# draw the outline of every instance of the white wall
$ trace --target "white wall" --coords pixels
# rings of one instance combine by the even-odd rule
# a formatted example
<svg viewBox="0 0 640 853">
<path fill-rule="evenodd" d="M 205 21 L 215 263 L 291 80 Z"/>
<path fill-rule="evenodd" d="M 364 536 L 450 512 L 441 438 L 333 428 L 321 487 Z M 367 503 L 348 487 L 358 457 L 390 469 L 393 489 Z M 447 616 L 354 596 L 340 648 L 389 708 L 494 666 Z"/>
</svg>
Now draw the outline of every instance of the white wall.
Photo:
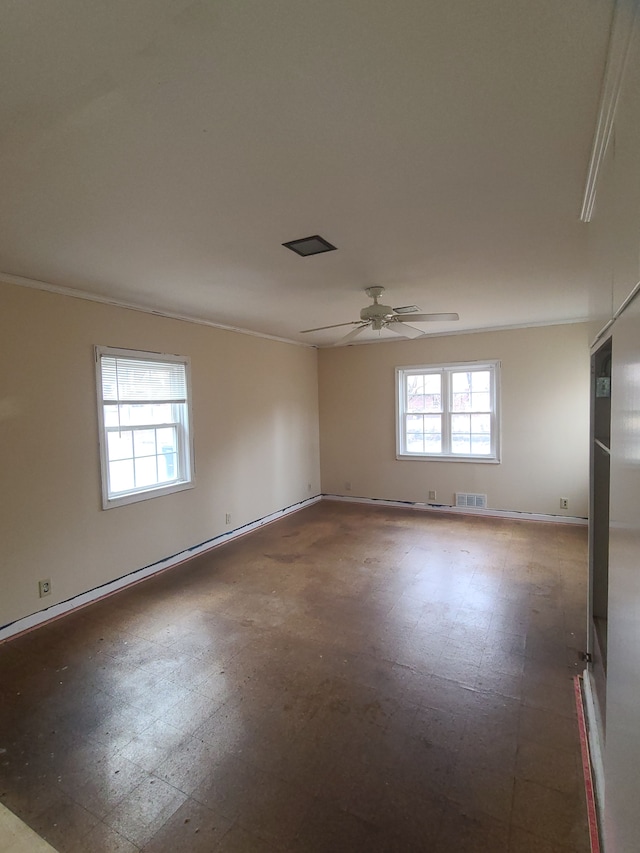
<svg viewBox="0 0 640 853">
<path fill-rule="evenodd" d="M 0 626 L 61 601 L 319 493 L 317 356 L 311 349 L 26 288 L 0 283 L 0 473 Z M 101 509 L 95 376 L 93 347 L 97 344 L 191 356 L 196 477 L 196 488 L 105 511 Z M 53 595 L 39 600 L 37 580 L 51 577 Z M 231 529 L 224 524 L 226 512 L 232 513 Z"/>
<path fill-rule="evenodd" d="M 587 513 L 589 387 L 589 328 L 586 323 L 440 337 L 320 350 L 319 356 L 320 420 L 322 489 L 324 493 L 406 501 L 427 502 L 429 490 L 436 490 L 438 503 L 453 504 L 456 491 L 488 494 L 488 506 L 493 509 L 585 517 Z M 501 359 L 502 435 L 502 460 L 500 464 L 395 460 L 395 396 L 394 371 L 396 366 Z M 560 510 L 560 496 L 569 498 L 569 509 Z"/>
<path fill-rule="evenodd" d="M 604 750 L 605 848 L 608 853 L 629 853 L 638 849 L 640 836 L 640 811 L 638 807 L 638 770 L 640 763 L 640 545 L 640 296 L 636 297 L 611 327 L 613 360 L 611 395 L 612 413 L 611 446 L 609 585 L 605 745 Z M 603 321 L 611 318 L 634 289 L 640 278 L 640 29 L 636 27 L 605 164 L 598 183 L 594 216 L 590 225 L 591 263 L 593 277 L 592 304 L 600 307 Z"/>
</svg>

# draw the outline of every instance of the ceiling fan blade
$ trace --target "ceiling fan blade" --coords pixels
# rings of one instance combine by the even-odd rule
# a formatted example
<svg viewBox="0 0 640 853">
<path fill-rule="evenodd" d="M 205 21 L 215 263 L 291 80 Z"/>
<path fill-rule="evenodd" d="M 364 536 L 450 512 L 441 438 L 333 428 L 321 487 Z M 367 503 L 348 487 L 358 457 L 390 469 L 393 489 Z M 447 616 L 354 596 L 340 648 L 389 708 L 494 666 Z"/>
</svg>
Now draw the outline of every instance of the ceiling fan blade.
<svg viewBox="0 0 640 853">
<path fill-rule="evenodd" d="M 363 323 L 343 337 L 338 340 L 333 346 L 337 346 L 342 345 L 347 343 L 353 339 L 369 326 L 369 323 Z"/>
<path fill-rule="evenodd" d="M 400 316 L 394 316 L 391 321 L 398 322 L 412 322 L 453 321 L 459 320 L 459 315 L 456 313 L 431 313 L 429 314 L 415 314 L 407 315 L 407 320 Z"/>
<path fill-rule="evenodd" d="M 402 322 L 401 326 L 393 323 L 388 323 L 386 326 L 389 330 L 403 337 L 414 338 L 420 337 L 425 335 L 424 331 L 416 328 L 410 325 L 406 322 Z"/>
<path fill-rule="evenodd" d="M 321 327 L 314 328 L 300 331 L 300 333 L 306 333 L 335 328 L 351 325 L 359 325 L 360 321 L 352 321 L 345 323 L 337 324 Z"/>
</svg>

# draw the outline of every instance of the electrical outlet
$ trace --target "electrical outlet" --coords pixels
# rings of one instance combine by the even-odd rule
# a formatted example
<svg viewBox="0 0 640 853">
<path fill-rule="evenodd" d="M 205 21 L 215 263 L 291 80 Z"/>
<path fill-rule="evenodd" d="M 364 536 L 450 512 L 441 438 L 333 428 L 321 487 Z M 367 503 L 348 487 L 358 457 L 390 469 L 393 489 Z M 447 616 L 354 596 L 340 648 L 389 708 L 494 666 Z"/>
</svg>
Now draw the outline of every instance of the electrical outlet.
<svg viewBox="0 0 640 853">
<path fill-rule="evenodd" d="M 45 579 L 38 582 L 39 593 L 39 597 L 43 597 L 47 596 L 51 594 L 51 583 L 50 579 Z"/>
<path fill-rule="evenodd" d="M 345 490 L 350 491 L 352 487 L 350 481 L 346 481 L 345 484 Z"/>
<path fill-rule="evenodd" d="M 436 501 L 436 491 L 434 490 L 429 490 L 428 495 L 428 500 L 431 501 Z"/>
<path fill-rule="evenodd" d="M 568 509 L 569 502 L 567 497 L 561 497 L 560 500 L 560 508 L 563 509 Z"/>
<path fill-rule="evenodd" d="M 310 493 L 312 489 L 312 484 L 313 483 L 309 482 L 307 488 L 307 489 Z"/>
<path fill-rule="evenodd" d="M 226 513 L 225 516 L 225 522 L 227 525 L 231 524 L 231 513 Z"/>
</svg>

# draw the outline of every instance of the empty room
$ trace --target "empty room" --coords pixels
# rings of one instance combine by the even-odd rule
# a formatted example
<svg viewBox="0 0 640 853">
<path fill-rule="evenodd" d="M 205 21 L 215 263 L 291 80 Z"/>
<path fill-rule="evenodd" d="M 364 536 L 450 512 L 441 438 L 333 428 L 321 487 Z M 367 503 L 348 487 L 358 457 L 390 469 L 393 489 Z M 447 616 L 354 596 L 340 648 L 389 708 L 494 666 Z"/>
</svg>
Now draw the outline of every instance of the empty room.
<svg viewBox="0 0 640 853">
<path fill-rule="evenodd" d="M 631 853 L 639 848 L 640 684 L 640 519 L 640 17 L 636 0 L 444 2 L 193 0 L 35 2 L 0 9 L 0 222 L 0 850 L 117 853 L 187 851 Z"/>
</svg>

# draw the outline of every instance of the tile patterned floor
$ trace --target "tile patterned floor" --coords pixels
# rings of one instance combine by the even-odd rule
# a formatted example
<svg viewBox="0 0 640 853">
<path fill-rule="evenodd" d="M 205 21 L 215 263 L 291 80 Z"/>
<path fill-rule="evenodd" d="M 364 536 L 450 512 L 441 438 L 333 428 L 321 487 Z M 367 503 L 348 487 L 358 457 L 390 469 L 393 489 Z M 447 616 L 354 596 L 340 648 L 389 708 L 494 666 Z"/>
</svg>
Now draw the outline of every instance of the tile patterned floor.
<svg viewBox="0 0 640 853">
<path fill-rule="evenodd" d="M 0 800 L 62 853 L 245 851 L 449 853 L 586 853 L 589 848 L 572 682 L 585 641 L 586 529 L 578 527 L 434 514 L 325 501 L 0 647 L 0 783 Z"/>
</svg>

